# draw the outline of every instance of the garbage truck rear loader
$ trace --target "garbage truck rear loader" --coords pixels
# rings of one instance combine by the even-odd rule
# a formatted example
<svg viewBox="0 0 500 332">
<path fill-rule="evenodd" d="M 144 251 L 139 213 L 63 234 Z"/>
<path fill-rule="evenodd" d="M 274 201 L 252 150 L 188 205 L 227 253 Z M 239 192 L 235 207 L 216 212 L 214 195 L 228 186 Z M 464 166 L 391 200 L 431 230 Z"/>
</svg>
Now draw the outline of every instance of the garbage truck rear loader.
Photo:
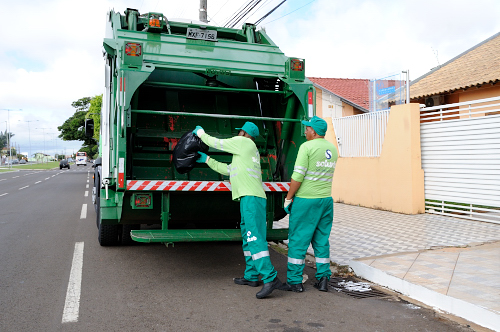
<svg viewBox="0 0 500 332">
<path fill-rule="evenodd" d="M 208 134 L 220 138 L 229 138 L 237 135 L 237 129 L 247 121 L 252 121 L 258 126 L 261 134 L 255 141 L 260 153 L 263 185 L 267 196 L 267 240 L 282 240 L 287 238 L 288 229 L 272 229 L 273 223 L 286 215 L 282 207 L 284 196 L 287 192 L 299 146 L 305 139 L 300 121 L 314 116 L 314 87 L 305 76 L 305 63 L 303 59 L 286 57 L 262 29 L 258 31 L 254 25 L 245 23 L 241 29 L 222 28 L 195 23 L 171 22 L 161 13 L 140 13 L 133 9 L 127 9 L 124 15 L 110 10 L 107 18 L 107 30 L 104 45 L 106 88 L 101 112 L 100 137 L 100 157 L 96 161 L 94 180 L 94 200 L 97 213 L 98 238 L 101 246 L 127 244 L 132 241 L 169 243 L 192 241 L 226 241 L 241 240 L 239 203 L 231 200 L 230 183 L 228 178 L 213 171 L 205 164 L 199 164 L 189 173 L 179 174 L 172 163 L 172 152 L 181 136 L 200 124 Z M 230 163 L 232 156 L 220 150 L 210 149 L 209 155 L 221 162 Z"/>
</svg>

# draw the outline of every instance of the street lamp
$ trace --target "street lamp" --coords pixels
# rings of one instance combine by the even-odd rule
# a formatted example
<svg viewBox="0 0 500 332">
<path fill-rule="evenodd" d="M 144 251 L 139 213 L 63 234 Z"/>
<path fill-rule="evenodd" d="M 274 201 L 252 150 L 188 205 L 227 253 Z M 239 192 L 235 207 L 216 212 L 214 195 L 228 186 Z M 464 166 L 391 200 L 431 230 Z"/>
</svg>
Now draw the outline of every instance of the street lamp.
<svg viewBox="0 0 500 332">
<path fill-rule="evenodd" d="M 30 132 L 30 122 L 40 121 L 38 120 L 25 120 L 23 121 L 28 123 L 29 137 L 29 152 L 28 161 L 29 163 L 29 159 L 31 155 L 31 149 Z M 22 120 L 17 120 L 20 121 Z"/>
<path fill-rule="evenodd" d="M 44 130 L 46 129 L 50 129 L 51 128 L 47 128 L 43 127 L 45 128 L 34 128 L 37 129 L 42 129 L 43 131 L 44 148 L 43 153 L 44 157 L 43 158 L 45 158 L 45 153 L 46 155 L 45 150 L 45 134 Z M 42 163 L 43 163 L 43 159 L 42 158 Z"/>
<path fill-rule="evenodd" d="M 10 159 L 12 162 L 12 150 L 10 142 L 10 116 L 9 118 L 10 111 L 22 111 L 22 109 L 0 109 L 2 110 L 6 110 L 8 113 L 8 128 L 9 126 L 8 133 L 9 131 L 8 136 L 9 154 Z M 12 165 L 9 165 L 9 167 L 12 167 Z"/>
</svg>

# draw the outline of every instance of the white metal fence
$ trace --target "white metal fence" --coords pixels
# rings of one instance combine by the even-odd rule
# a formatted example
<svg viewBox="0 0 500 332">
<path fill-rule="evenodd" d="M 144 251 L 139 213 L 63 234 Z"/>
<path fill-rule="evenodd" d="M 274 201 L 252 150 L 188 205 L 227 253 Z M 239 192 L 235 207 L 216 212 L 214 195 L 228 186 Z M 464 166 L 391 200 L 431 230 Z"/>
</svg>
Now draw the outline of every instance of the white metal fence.
<svg viewBox="0 0 500 332">
<path fill-rule="evenodd" d="M 387 126 L 390 110 L 383 111 L 332 119 L 333 125 L 339 148 L 339 153 L 340 157 L 375 157 L 380 156 Z"/>
<path fill-rule="evenodd" d="M 426 212 L 476 220 L 500 223 L 500 114 L 500 97 L 496 97 L 463 103 L 459 103 L 421 109 L 421 131 L 422 165 L 425 175 L 425 186 Z"/>
</svg>

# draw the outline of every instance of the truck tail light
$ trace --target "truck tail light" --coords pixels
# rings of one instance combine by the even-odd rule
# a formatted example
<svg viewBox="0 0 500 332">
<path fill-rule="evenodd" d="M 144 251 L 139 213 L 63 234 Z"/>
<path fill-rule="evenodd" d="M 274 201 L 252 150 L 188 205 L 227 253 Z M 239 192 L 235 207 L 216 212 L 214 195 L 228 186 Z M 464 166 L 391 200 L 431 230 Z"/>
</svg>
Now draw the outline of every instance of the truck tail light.
<svg viewBox="0 0 500 332">
<path fill-rule="evenodd" d="M 127 43 L 125 46 L 125 54 L 131 56 L 141 56 L 142 54 L 142 49 L 141 44 L 135 43 Z"/>
<path fill-rule="evenodd" d="M 160 28 L 161 27 L 160 20 L 156 18 L 150 18 L 149 22 L 149 26 L 152 27 L 156 27 Z"/>
<path fill-rule="evenodd" d="M 141 194 L 134 193 L 132 197 L 132 208 L 135 209 L 151 209 L 153 204 L 152 203 L 152 194 L 150 193 L 139 193 Z"/>
<path fill-rule="evenodd" d="M 304 70 L 303 61 L 299 59 L 291 59 L 291 70 L 294 71 L 302 71 Z"/>
</svg>

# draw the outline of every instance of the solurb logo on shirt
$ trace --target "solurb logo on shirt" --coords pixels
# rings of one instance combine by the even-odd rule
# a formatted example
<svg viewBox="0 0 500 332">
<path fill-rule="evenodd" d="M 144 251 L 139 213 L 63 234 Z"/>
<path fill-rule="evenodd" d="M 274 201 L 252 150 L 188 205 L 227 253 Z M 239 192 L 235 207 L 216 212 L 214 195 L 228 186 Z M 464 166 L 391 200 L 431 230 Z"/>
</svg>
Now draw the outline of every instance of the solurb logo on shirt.
<svg viewBox="0 0 500 332">
<path fill-rule="evenodd" d="M 332 157 L 332 153 L 328 148 L 325 152 L 325 155 L 327 159 L 331 159 Z"/>
</svg>

